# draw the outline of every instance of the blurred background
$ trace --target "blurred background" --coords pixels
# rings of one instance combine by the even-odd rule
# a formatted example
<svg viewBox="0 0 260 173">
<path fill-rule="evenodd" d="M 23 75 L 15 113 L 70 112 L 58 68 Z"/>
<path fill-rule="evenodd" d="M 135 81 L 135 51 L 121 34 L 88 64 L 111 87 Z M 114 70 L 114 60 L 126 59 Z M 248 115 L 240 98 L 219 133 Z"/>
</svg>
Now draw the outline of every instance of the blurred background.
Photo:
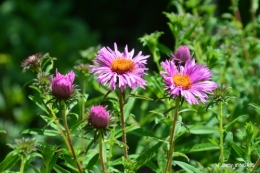
<svg viewBox="0 0 260 173">
<path fill-rule="evenodd" d="M 135 48 L 135 52 L 143 51 L 145 54 L 149 54 L 148 49 L 143 47 L 137 39 L 156 30 L 165 32 L 159 40 L 170 48 L 174 48 L 174 41 L 167 25 L 168 20 L 162 13 L 163 11 L 170 12 L 176 12 L 175 6 L 171 5 L 172 0 L 157 1 L 159 0 L 114 0 L 110 1 L 102 0 L 89 1 L 71 0 L 4 0 L 0 2 L 0 99 L 0 130 L 4 130 L 8 133 L 0 133 L 0 162 L 10 150 L 6 143 L 12 143 L 15 138 L 21 137 L 20 131 L 26 128 L 40 126 L 41 122 L 36 121 L 38 107 L 34 103 L 27 98 L 31 91 L 25 84 L 34 77 L 31 72 L 22 73 L 21 62 L 29 56 L 40 52 L 44 53 L 48 53 L 53 57 L 58 57 L 54 64 L 62 74 L 66 73 L 73 68 L 77 61 L 81 58 L 80 51 L 96 45 L 113 47 L 113 43 L 117 42 L 121 51 L 127 43 L 129 49 Z M 217 5 L 215 15 L 218 16 L 225 12 L 230 12 L 230 1 L 222 0 L 215 0 L 211 1 Z M 240 0 L 239 5 L 243 23 L 249 22 L 249 11 L 250 5 L 248 0 Z M 150 62 L 149 66 L 153 67 Z"/>
</svg>

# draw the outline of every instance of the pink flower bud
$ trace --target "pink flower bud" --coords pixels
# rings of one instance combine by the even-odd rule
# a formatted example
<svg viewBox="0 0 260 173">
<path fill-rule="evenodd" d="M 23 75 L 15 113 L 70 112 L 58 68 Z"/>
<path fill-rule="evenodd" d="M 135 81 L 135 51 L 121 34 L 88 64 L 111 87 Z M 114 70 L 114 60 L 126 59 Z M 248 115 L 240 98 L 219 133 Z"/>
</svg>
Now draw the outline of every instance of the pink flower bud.
<svg viewBox="0 0 260 173">
<path fill-rule="evenodd" d="M 56 98 L 64 100 L 70 98 L 70 97 L 73 93 L 74 92 L 74 88 L 73 84 L 75 76 L 75 73 L 72 71 L 65 75 L 60 74 L 56 68 L 56 75 L 52 80 L 51 85 L 51 89 L 53 94 Z"/>
<path fill-rule="evenodd" d="M 176 52 L 175 54 L 171 54 L 171 56 L 172 58 L 180 63 L 184 62 L 184 63 L 189 60 L 191 60 L 191 57 L 189 48 L 186 46 L 181 46 Z"/>
<path fill-rule="evenodd" d="M 92 106 L 92 107 L 89 114 L 89 121 L 92 126 L 97 129 L 102 129 L 107 127 L 109 122 L 109 113 L 103 106 L 99 105 L 100 106 Z"/>
</svg>

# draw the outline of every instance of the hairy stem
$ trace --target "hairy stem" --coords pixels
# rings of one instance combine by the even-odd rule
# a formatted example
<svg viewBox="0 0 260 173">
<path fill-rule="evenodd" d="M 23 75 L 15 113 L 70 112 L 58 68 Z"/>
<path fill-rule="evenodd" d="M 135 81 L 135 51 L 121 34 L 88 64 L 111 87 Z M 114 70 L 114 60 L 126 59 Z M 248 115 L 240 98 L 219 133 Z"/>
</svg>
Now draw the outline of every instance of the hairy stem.
<svg viewBox="0 0 260 173">
<path fill-rule="evenodd" d="M 99 136 L 99 151 L 100 159 L 102 167 L 103 172 L 105 173 L 106 171 L 106 170 L 103 157 L 103 141 L 101 133 Z"/>
<path fill-rule="evenodd" d="M 127 160 L 128 159 L 127 146 L 126 136 L 125 125 L 124 117 L 124 113 L 123 106 L 124 108 L 123 98 L 123 94 L 119 88 L 119 98 L 120 114 L 122 115 L 120 115 L 122 130 L 122 140 L 124 144 L 123 150 L 124 154 L 124 156 Z"/>
<path fill-rule="evenodd" d="M 81 117 L 83 122 L 84 120 L 85 104 L 85 97 L 84 95 L 86 91 L 86 87 L 85 82 L 86 84 L 86 79 L 84 75 L 83 77 L 83 83 L 82 96 L 81 105 L 82 103 L 81 108 Z M 82 169 L 82 172 L 84 172 L 84 163 L 85 153 L 84 155 L 85 151 L 84 153 L 85 147 L 85 141 L 83 137 L 84 135 L 84 130 L 82 130 L 81 136 L 82 134 L 81 147 L 81 152 L 83 153 L 82 157 L 82 161 L 81 165 Z"/>
<path fill-rule="evenodd" d="M 225 163 L 224 162 L 224 158 L 223 143 L 223 122 L 222 107 L 222 102 L 220 102 L 219 119 L 219 126 L 220 140 L 220 154 L 221 164 Z"/>
<path fill-rule="evenodd" d="M 66 104 L 63 100 L 61 103 L 62 103 L 62 113 L 63 121 L 65 128 L 67 136 L 67 141 L 69 145 L 70 150 L 74 159 L 79 172 L 80 173 L 82 173 L 82 171 L 78 162 L 77 159 L 72 143 L 70 135 L 70 133 L 67 122 L 66 115 L 67 117 L 66 110 Z"/>
<path fill-rule="evenodd" d="M 21 160 L 20 173 L 24 173 L 25 161 L 25 157 L 23 156 L 21 156 Z"/>
<path fill-rule="evenodd" d="M 178 110 L 180 99 L 181 98 L 177 97 L 175 105 L 175 108 L 174 115 L 172 123 L 172 127 L 171 131 L 169 144 L 170 146 L 168 154 L 168 157 L 165 170 L 165 173 L 169 172 L 170 173 L 172 169 L 171 164 L 172 166 L 172 155 L 174 151 L 174 145 L 175 139 L 174 141 L 175 129 L 178 116 Z"/>
</svg>

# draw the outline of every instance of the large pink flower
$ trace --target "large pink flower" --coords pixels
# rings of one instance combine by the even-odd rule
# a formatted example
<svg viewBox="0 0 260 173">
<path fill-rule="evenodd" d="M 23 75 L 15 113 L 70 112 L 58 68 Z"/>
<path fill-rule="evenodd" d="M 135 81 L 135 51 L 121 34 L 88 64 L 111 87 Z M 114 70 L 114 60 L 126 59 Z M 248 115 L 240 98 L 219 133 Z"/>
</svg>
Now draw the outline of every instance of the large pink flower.
<svg viewBox="0 0 260 173">
<path fill-rule="evenodd" d="M 148 69 L 144 67 L 149 56 L 143 56 L 141 51 L 134 58 L 134 49 L 130 52 L 128 52 L 128 48 L 126 45 L 124 52 L 122 53 L 118 51 L 116 42 L 114 45 L 114 50 L 112 50 L 108 47 L 104 47 L 99 50 L 98 54 L 94 60 L 95 65 L 90 66 L 92 72 L 98 75 L 97 81 L 106 85 L 111 89 L 115 91 L 117 84 L 121 91 L 122 91 L 128 86 L 133 89 L 137 87 L 142 87 L 143 89 L 147 82 L 143 79 L 144 71 Z"/>
<path fill-rule="evenodd" d="M 216 82 L 209 81 L 212 75 L 212 72 L 205 66 L 196 64 L 194 59 L 191 60 L 187 61 L 184 66 L 176 66 L 173 60 L 170 61 L 166 60 L 167 61 L 161 63 L 163 68 L 164 68 L 165 72 L 161 72 L 161 74 L 163 78 L 166 85 L 165 91 L 166 90 L 174 97 L 176 97 L 180 95 L 184 97 L 190 105 L 191 104 L 199 104 L 198 98 L 201 102 L 205 103 L 206 102 L 208 97 L 206 93 L 211 93 L 217 86 Z"/>
<path fill-rule="evenodd" d="M 60 74 L 56 68 L 56 75 L 52 80 L 51 85 L 51 89 L 54 96 L 59 99 L 66 99 L 70 98 L 70 97 L 73 93 L 74 92 L 74 88 L 73 84 L 75 76 L 75 73 L 72 71 L 65 75 Z"/>
</svg>

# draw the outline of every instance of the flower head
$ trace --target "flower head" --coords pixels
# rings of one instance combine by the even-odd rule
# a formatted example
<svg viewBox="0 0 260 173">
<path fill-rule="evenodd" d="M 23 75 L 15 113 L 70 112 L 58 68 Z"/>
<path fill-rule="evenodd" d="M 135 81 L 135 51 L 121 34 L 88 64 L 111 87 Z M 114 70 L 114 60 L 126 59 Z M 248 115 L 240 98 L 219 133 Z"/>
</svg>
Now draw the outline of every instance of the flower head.
<svg viewBox="0 0 260 173">
<path fill-rule="evenodd" d="M 165 91 L 166 89 L 170 95 L 176 97 L 180 95 L 184 97 L 190 105 L 191 104 L 199 104 L 198 98 L 204 103 L 206 102 L 208 97 L 206 93 L 211 93 L 217 86 L 216 82 L 209 81 L 212 75 L 212 72 L 205 66 L 196 64 L 194 59 L 187 61 L 184 66 L 181 66 L 177 67 L 174 62 L 175 61 L 170 61 L 166 60 L 165 62 L 162 62 L 162 67 L 164 68 L 165 72 L 161 72 L 161 74 L 163 78 L 166 85 Z"/>
<path fill-rule="evenodd" d="M 124 52 L 122 53 L 118 51 L 116 42 L 114 45 L 114 50 L 112 50 L 108 47 L 104 47 L 99 50 L 96 59 L 93 60 L 95 64 L 90 66 L 91 69 L 90 72 L 93 72 L 98 75 L 97 81 L 106 85 L 113 90 L 115 90 L 117 85 L 122 92 L 128 85 L 131 89 L 141 86 L 143 89 L 147 82 L 143 79 L 144 71 L 148 69 L 144 67 L 149 56 L 143 56 L 141 51 L 133 58 L 134 53 L 134 49 L 130 52 L 128 52 L 128 48 L 126 45 Z"/>
<path fill-rule="evenodd" d="M 39 71 L 40 67 L 41 59 L 42 55 L 40 53 L 30 56 L 22 62 L 21 66 L 23 67 L 23 72 L 25 72 L 29 69 L 33 70 L 34 71 Z"/>
<path fill-rule="evenodd" d="M 174 59 L 172 60 L 174 60 L 178 63 L 185 63 L 187 61 L 191 60 L 192 55 L 191 57 L 190 52 L 190 51 L 188 47 L 186 46 L 182 46 L 175 52 L 177 53 L 169 55 Z"/>
<path fill-rule="evenodd" d="M 57 98 L 62 100 L 66 100 L 66 99 L 70 98 L 74 91 L 74 87 L 73 84 L 75 76 L 75 73 L 72 71 L 65 75 L 60 74 L 56 68 L 56 75 L 52 80 L 51 84 L 51 88 L 53 95 Z"/>
<path fill-rule="evenodd" d="M 92 106 L 92 107 L 89 113 L 89 121 L 92 126 L 97 129 L 104 129 L 108 126 L 109 122 L 109 112 L 105 109 L 106 108 L 100 105 L 97 106 Z"/>
</svg>

